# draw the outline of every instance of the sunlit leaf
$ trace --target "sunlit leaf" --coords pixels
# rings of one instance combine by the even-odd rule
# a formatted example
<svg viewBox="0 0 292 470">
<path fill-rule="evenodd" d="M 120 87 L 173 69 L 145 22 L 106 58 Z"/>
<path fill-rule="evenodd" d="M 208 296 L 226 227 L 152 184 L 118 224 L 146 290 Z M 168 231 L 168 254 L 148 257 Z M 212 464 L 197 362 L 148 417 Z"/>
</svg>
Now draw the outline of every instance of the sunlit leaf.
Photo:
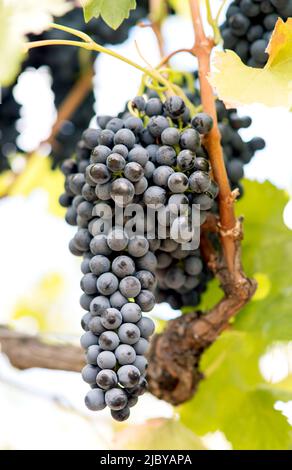
<svg viewBox="0 0 292 470">
<path fill-rule="evenodd" d="M 234 51 L 216 52 L 214 60 L 214 70 L 210 77 L 211 82 L 218 94 L 219 98 L 223 100 L 228 106 L 235 107 L 242 104 L 261 103 L 271 107 L 278 106 L 282 106 L 290 110 L 292 106 L 292 91 L 291 87 L 292 77 L 292 17 L 285 22 L 279 18 L 277 22 L 267 50 L 269 54 L 269 60 L 263 69 L 252 68 L 243 64 Z"/>
<path fill-rule="evenodd" d="M 55 215 L 63 216 L 65 211 L 60 205 L 58 201 L 59 196 L 63 191 L 64 177 L 59 169 L 51 170 L 51 162 L 49 157 L 44 157 L 34 153 L 29 159 L 26 167 L 23 173 L 18 176 L 9 193 L 11 196 L 20 194 L 24 195 L 28 195 L 35 189 L 40 188 L 46 191 L 48 195 L 48 210 Z"/>
<path fill-rule="evenodd" d="M 184 426 L 177 420 L 161 418 L 149 420 L 144 424 L 130 426 L 116 435 L 114 444 L 116 449 L 133 450 L 205 450 L 201 440 L 194 433 Z"/>
<path fill-rule="evenodd" d="M 26 34 L 30 33 L 34 33 L 38 34 L 47 28 L 49 23 L 53 20 L 53 16 L 59 16 L 72 9 L 72 3 L 65 0 L 31 0 L 20 1 L 16 0 L 0 0 L 0 21 L 1 25 L 0 42 L 0 86 L 6 86 L 11 84 L 19 70 L 21 62 L 24 57 L 23 48 L 25 40 Z"/>
<path fill-rule="evenodd" d="M 123 21 L 129 17 L 130 11 L 136 8 L 136 0 L 110 0 L 112 1 L 104 0 L 81 0 L 81 4 L 83 5 L 85 21 L 87 22 L 91 20 L 92 18 L 101 16 L 103 19 L 111 28 L 116 29 L 120 26 Z"/>
</svg>

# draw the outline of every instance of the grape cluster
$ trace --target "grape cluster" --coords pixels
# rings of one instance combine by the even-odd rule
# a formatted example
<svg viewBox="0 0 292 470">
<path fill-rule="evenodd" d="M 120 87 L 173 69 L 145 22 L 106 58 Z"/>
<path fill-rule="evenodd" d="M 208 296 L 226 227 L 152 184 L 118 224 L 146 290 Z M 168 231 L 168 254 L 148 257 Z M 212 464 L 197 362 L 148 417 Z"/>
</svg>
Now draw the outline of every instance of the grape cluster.
<svg viewBox="0 0 292 470">
<path fill-rule="evenodd" d="M 266 64 L 268 57 L 266 49 L 276 22 L 279 17 L 285 20 L 292 15 L 292 0 L 234 0 L 229 6 L 226 15 L 226 20 L 221 27 L 221 32 L 225 49 L 230 49 L 235 51 L 244 63 L 253 67 L 261 68 Z"/>
<path fill-rule="evenodd" d="M 77 147 L 75 159 L 66 160 L 61 167 L 65 177 L 65 191 L 60 198 L 60 204 L 67 208 L 66 219 L 69 224 L 78 226 L 78 230 L 68 246 L 74 255 L 83 256 L 81 288 L 83 292 L 80 302 L 86 313 L 81 320 L 85 332 L 80 341 L 86 352 L 87 364 L 82 373 L 84 380 L 94 388 L 86 395 L 85 404 L 92 410 L 101 409 L 108 405 L 114 418 L 121 421 L 129 416 L 129 408 L 136 403 L 139 395 L 145 390 L 147 361 L 145 357 L 149 338 L 154 330 L 153 321 L 141 313 L 151 311 L 156 301 L 167 300 L 169 296 L 180 295 L 179 306 L 197 301 L 191 292 L 202 282 L 204 268 L 197 249 L 188 250 L 183 247 L 192 237 L 190 210 L 192 204 L 200 204 L 199 225 L 203 223 L 218 193 L 217 186 L 210 176 L 208 157 L 201 143 L 201 136 L 209 132 L 213 126 L 212 118 L 201 112 L 191 119 L 189 110 L 181 98 L 175 95 L 163 102 L 158 98 L 145 99 L 139 95 L 130 103 L 135 115 L 123 112 L 119 117 L 101 116 L 97 120 L 100 129 L 86 129 Z M 137 217 L 130 218 L 131 209 L 140 211 Z M 156 211 L 156 217 L 149 218 L 150 211 Z M 150 229 L 153 236 L 148 236 Z"/>
<path fill-rule="evenodd" d="M 260 137 L 253 137 L 250 141 L 246 142 L 243 140 L 238 131 L 243 128 L 247 128 L 251 125 L 252 121 L 249 116 L 239 116 L 235 108 L 227 110 L 223 102 L 217 99 L 216 104 L 218 122 L 218 126 L 221 134 L 221 142 L 223 150 L 224 159 L 232 190 L 238 187 L 241 197 L 243 193 L 243 187 L 240 181 L 244 175 L 244 166 L 249 163 L 258 150 L 262 150 L 265 146 L 265 141 Z"/>
<path fill-rule="evenodd" d="M 90 68 L 97 55 L 95 52 L 80 51 L 80 48 L 58 46 L 31 49 L 27 58 L 22 65 L 21 71 L 31 68 L 37 69 L 45 65 L 49 68 L 52 78 L 52 87 L 55 97 L 55 104 L 58 108 L 79 78 Z M 127 39 L 130 28 L 135 25 L 137 21 L 147 15 L 148 4 L 147 0 L 139 0 L 136 10 L 132 10 L 129 18 L 114 32 L 101 18 L 93 19 L 85 24 L 82 8 L 75 8 L 61 17 L 55 18 L 58 24 L 69 26 L 86 33 L 101 45 L 108 44 L 118 44 L 123 42 Z M 90 91 L 70 120 L 64 122 L 55 140 L 52 152 L 53 167 L 73 154 L 84 129 L 88 126 L 91 119 L 94 114 L 94 92 Z M 16 126 L 16 121 L 20 116 L 19 112 L 20 107 L 13 97 L 14 84 L 2 91 L 2 102 L 0 108 L 1 136 L 0 165 L 0 171 L 9 167 L 7 157 L 16 150 L 16 140 L 18 133 Z M 39 35 L 30 35 L 28 41 L 56 39 L 68 39 L 68 33 L 52 29 Z"/>
<path fill-rule="evenodd" d="M 15 100 L 10 88 L 2 88 L 1 92 L 0 117 L 0 172 L 10 168 L 8 157 L 16 151 L 16 146 L 15 142 L 18 134 L 16 129 L 15 124 L 17 120 L 20 116 L 19 112 L 20 110 L 20 105 Z"/>
</svg>

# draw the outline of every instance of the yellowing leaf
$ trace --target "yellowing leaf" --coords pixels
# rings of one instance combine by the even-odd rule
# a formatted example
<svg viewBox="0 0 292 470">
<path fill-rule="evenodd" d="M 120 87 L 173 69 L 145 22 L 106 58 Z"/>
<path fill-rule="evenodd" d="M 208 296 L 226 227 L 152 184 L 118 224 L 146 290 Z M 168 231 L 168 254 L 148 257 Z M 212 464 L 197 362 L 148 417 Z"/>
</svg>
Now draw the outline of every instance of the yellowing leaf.
<svg viewBox="0 0 292 470">
<path fill-rule="evenodd" d="M 204 447 L 199 437 L 198 437 L 178 421 L 173 419 L 168 419 L 160 418 L 156 419 L 148 420 L 145 424 L 130 426 L 116 435 L 114 445 L 114 449 L 133 450 L 204 450 Z"/>
<path fill-rule="evenodd" d="M 26 33 L 40 33 L 47 28 L 49 23 L 53 20 L 53 16 L 59 16 L 72 9 L 72 3 L 61 0 L 21 0 L 0 0 L 0 22 L 1 26 L 0 39 L 0 86 L 6 86 L 12 83 L 19 70 L 21 62 L 24 56 L 23 51 Z"/>
<path fill-rule="evenodd" d="M 11 322 L 14 324 L 24 319 L 33 320 L 38 331 L 46 332 L 47 331 L 57 331 L 63 327 L 63 319 L 58 310 L 59 306 L 58 301 L 61 297 L 64 287 L 64 282 L 62 276 L 58 273 L 51 273 L 44 277 L 43 277 L 37 285 L 23 297 L 16 302 L 15 308 L 12 314 Z M 56 323 L 56 317 L 58 321 Z"/>
<path fill-rule="evenodd" d="M 85 20 L 86 22 L 90 21 L 94 17 L 98 18 L 100 15 L 106 23 L 113 29 L 117 29 L 125 19 L 129 17 L 130 11 L 131 10 L 136 8 L 136 0 L 80 0 L 83 7 Z"/>
<path fill-rule="evenodd" d="M 219 98 L 223 100 L 228 107 L 236 107 L 240 105 L 255 103 L 261 103 L 269 107 L 281 106 L 290 110 L 292 106 L 292 18 L 288 18 L 286 22 L 278 18 L 274 31 L 267 49 L 269 56 L 268 62 L 263 69 L 252 68 L 243 64 L 240 59 L 233 51 L 217 52 L 214 61 L 214 69 L 210 76 L 210 81 L 217 91 Z"/>
<path fill-rule="evenodd" d="M 49 211 L 55 215 L 60 216 L 64 216 L 64 208 L 61 207 L 58 201 L 59 196 L 63 190 L 64 178 L 60 170 L 52 170 L 49 157 L 44 157 L 34 153 L 28 160 L 28 162 L 24 172 L 18 176 L 9 193 L 11 196 L 20 194 L 25 195 L 29 195 L 34 189 L 41 188 L 47 191 L 48 195 Z"/>
</svg>

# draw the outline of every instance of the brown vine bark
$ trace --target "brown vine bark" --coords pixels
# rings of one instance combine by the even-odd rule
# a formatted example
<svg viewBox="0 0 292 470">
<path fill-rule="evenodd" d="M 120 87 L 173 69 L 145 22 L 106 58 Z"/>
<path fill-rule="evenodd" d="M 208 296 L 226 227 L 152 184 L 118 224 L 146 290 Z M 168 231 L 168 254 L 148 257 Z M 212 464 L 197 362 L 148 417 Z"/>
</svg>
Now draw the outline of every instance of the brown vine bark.
<svg viewBox="0 0 292 470">
<path fill-rule="evenodd" d="M 81 348 L 68 344 L 57 344 L 46 342 L 37 336 L 33 336 L 17 332 L 5 326 L 0 326 L 0 351 L 7 355 L 12 365 L 19 369 L 25 369 L 37 367 L 42 368 L 80 372 L 85 363 L 84 354 Z"/>
</svg>

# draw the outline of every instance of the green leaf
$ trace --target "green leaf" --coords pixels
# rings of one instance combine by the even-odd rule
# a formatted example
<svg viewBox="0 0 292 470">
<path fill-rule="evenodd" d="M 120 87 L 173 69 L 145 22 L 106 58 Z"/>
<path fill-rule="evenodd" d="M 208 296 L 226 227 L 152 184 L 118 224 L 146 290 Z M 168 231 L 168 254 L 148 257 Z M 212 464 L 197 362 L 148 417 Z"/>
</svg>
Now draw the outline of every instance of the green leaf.
<svg viewBox="0 0 292 470">
<path fill-rule="evenodd" d="M 160 418 L 146 421 L 144 424 L 129 426 L 124 430 L 116 434 L 115 439 L 115 448 L 126 450 L 204 450 L 205 448 L 200 438 L 182 424 L 176 419 L 168 419 Z"/>
<path fill-rule="evenodd" d="M 245 181 L 245 196 L 237 203 L 237 215 L 244 215 L 243 265 L 248 275 L 256 277 L 259 282 L 259 287 L 254 298 L 237 316 L 231 324 L 230 330 L 222 334 L 214 344 L 203 355 L 201 367 L 206 378 L 202 381 L 194 398 L 179 408 L 183 423 L 198 435 L 217 430 L 222 430 L 235 449 L 286 449 L 291 447 L 291 429 L 285 417 L 273 407 L 277 400 L 287 401 L 292 399 L 292 382 L 290 377 L 278 384 L 267 384 L 261 374 L 259 368 L 259 359 L 265 352 L 268 346 L 278 341 L 291 340 L 292 332 L 291 310 L 292 298 L 292 232 L 283 224 L 283 210 L 288 200 L 287 194 L 267 182 L 261 183 Z M 217 301 L 216 283 L 203 298 L 202 305 L 212 305 L 212 300 Z"/>
<path fill-rule="evenodd" d="M 129 18 L 130 11 L 136 8 L 136 0 L 81 0 L 82 5 L 83 5 L 85 21 L 87 22 L 91 20 L 92 18 L 101 16 L 106 23 L 113 29 L 117 29 L 125 19 Z"/>
<path fill-rule="evenodd" d="M 248 331 L 261 334 L 262 338 L 267 342 L 291 340 L 292 334 L 291 308 L 292 302 L 292 232 L 283 224 L 283 210 L 289 198 L 286 193 L 277 189 L 271 184 L 267 182 L 262 184 L 254 182 L 246 181 L 245 186 L 246 195 L 237 205 L 237 214 L 243 214 L 245 218 L 244 229 L 245 234 L 243 244 L 243 262 L 246 272 L 260 281 L 258 290 L 255 296 L 251 301 L 237 316 L 233 327 L 242 331 Z"/>
<path fill-rule="evenodd" d="M 59 16 L 72 9 L 72 4 L 63 0 L 44 0 L 41 2 L 38 0 L 31 0 L 28 2 L 8 2 L 4 0 L 0 0 L 0 21 L 1 25 L 0 42 L 0 86 L 7 86 L 14 82 L 16 76 L 19 71 L 21 63 L 24 58 L 23 48 L 26 38 L 26 33 L 34 33 L 38 34 L 48 27 L 48 24 L 53 20 L 53 16 Z"/>
<path fill-rule="evenodd" d="M 288 18 L 285 23 L 279 18 L 277 22 L 269 44 L 267 50 L 269 57 L 267 64 L 261 69 L 249 67 L 243 64 L 235 52 L 228 50 L 224 52 L 217 51 L 214 58 L 214 69 L 210 77 L 210 81 L 215 88 L 219 97 L 230 107 L 237 107 L 242 104 L 261 103 L 271 107 L 275 107 L 282 106 L 290 110 L 292 106 L 291 81 L 292 79 L 292 18 Z"/>
</svg>

